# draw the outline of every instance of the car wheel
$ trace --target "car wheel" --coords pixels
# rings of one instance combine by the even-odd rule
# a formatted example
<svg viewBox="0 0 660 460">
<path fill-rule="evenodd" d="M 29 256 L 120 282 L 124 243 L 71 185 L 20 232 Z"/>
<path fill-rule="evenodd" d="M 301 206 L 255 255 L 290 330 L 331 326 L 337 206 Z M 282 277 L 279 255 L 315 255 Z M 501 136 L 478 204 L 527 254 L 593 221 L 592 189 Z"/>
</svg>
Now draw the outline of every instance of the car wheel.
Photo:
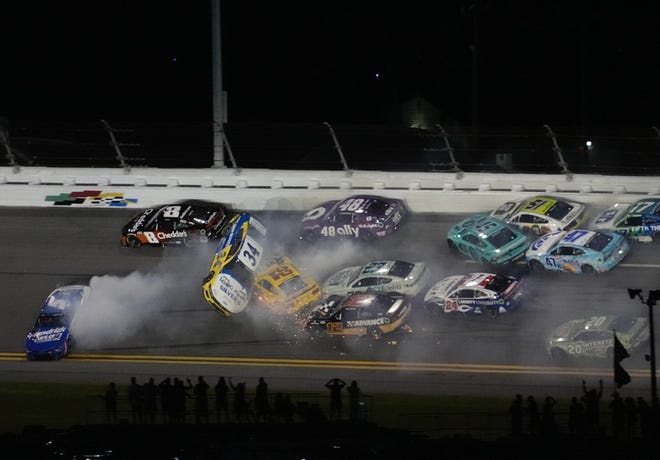
<svg viewBox="0 0 660 460">
<path fill-rule="evenodd" d="M 560 362 L 565 362 L 568 360 L 568 356 L 567 352 L 560 348 L 552 348 L 550 352 L 551 358 L 555 361 L 562 363 Z"/>
<path fill-rule="evenodd" d="M 532 226 L 531 228 L 531 232 L 535 235 L 537 236 L 541 236 L 542 232 L 539 226 Z"/>
<path fill-rule="evenodd" d="M 543 264 L 540 261 L 536 260 L 532 260 L 529 262 L 529 266 L 531 270 L 536 271 L 542 271 L 544 268 Z"/>
<path fill-rule="evenodd" d="M 594 267 L 586 264 L 581 267 L 582 273 L 589 274 L 593 274 L 595 271 Z"/>
<path fill-rule="evenodd" d="M 318 238 L 317 234 L 312 230 L 307 230 L 302 234 L 301 239 L 302 239 L 307 242 L 315 242 Z"/>
<path fill-rule="evenodd" d="M 308 328 L 307 331 L 308 335 L 311 340 L 318 340 L 325 335 L 322 329 L 318 327 L 313 327 Z"/>
<path fill-rule="evenodd" d="M 453 241 L 449 240 L 448 241 L 448 246 L 450 250 L 451 253 L 457 256 L 461 253 L 460 252 Z"/>
<path fill-rule="evenodd" d="M 428 313 L 432 316 L 440 316 L 440 315 L 442 311 L 441 306 L 434 302 L 426 302 L 425 304 L 425 308 Z"/>
<path fill-rule="evenodd" d="M 135 236 L 129 236 L 128 239 L 128 246 L 132 248 L 137 248 L 141 246 L 142 244 L 142 242 Z"/>
<path fill-rule="evenodd" d="M 382 332 L 380 328 L 377 327 L 367 328 L 367 335 L 372 338 L 376 340 L 380 339 L 382 336 Z"/>
<path fill-rule="evenodd" d="M 372 232 L 368 231 L 362 231 L 360 237 L 363 241 L 368 242 L 370 242 L 374 240 L 375 239 L 375 235 Z"/>
<path fill-rule="evenodd" d="M 495 318 L 499 316 L 499 311 L 498 307 L 485 307 L 484 312 L 487 316 L 491 318 Z"/>
<path fill-rule="evenodd" d="M 657 233 L 653 233 L 651 237 L 652 241 L 652 242 L 656 242 L 660 240 L 660 233 L 656 232 Z"/>
</svg>

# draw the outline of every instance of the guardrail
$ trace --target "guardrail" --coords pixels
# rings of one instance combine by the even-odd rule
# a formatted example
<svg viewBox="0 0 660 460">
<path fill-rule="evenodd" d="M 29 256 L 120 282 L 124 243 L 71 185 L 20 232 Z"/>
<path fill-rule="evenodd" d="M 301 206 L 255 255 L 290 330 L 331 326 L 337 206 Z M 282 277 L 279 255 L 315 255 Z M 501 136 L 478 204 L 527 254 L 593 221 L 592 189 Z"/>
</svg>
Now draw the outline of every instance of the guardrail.
<svg viewBox="0 0 660 460">
<path fill-rule="evenodd" d="M 8 206 L 51 206 L 58 201 L 51 196 L 61 197 L 65 204 L 100 206 L 121 195 L 112 206 L 144 207 L 182 199 L 195 199 L 225 202 L 245 210 L 304 210 L 315 206 L 320 200 L 341 198 L 351 194 L 368 193 L 405 198 L 414 212 L 469 212 L 490 209 L 512 195 L 529 196 L 536 194 L 569 195 L 583 203 L 604 204 L 616 201 L 629 201 L 650 195 L 660 195 L 660 179 L 656 177 L 548 174 L 465 173 L 435 172 L 329 171 L 308 171 L 214 168 L 205 169 L 109 168 L 55 168 L 23 167 L 19 170 L 9 167 L 0 167 L 0 204 Z M 66 203 L 66 194 L 88 199 L 73 203 Z"/>
</svg>

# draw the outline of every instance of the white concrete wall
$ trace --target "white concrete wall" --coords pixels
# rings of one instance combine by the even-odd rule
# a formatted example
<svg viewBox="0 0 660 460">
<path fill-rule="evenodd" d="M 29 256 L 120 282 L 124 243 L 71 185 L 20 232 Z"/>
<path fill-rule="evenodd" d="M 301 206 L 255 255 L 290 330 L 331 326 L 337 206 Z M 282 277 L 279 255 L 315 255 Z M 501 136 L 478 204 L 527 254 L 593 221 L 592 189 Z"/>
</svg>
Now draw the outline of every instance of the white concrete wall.
<svg viewBox="0 0 660 460">
<path fill-rule="evenodd" d="M 561 196 L 588 204 L 606 205 L 614 202 L 631 201 L 650 195 L 660 195 L 660 177 L 544 174 L 467 173 L 460 175 L 442 172 L 406 173 L 370 171 L 296 171 L 253 169 L 170 169 L 136 168 L 129 170 L 118 168 L 80 168 L 0 167 L 0 206 L 54 206 L 53 196 L 78 192 L 93 191 L 103 194 L 94 199 L 90 196 L 74 206 L 108 206 L 110 202 L 129 207 L 142 208 L 187 199 L 197 199 L 223 202 L 245 210 L 302 210 L 312 208 L 322 200 L 342 198 L 352 194 L 369 193 L 405 199 L 412 212 L 475 212 L 489 210 L 510 198 L 546 194 Z"/>
</svg>

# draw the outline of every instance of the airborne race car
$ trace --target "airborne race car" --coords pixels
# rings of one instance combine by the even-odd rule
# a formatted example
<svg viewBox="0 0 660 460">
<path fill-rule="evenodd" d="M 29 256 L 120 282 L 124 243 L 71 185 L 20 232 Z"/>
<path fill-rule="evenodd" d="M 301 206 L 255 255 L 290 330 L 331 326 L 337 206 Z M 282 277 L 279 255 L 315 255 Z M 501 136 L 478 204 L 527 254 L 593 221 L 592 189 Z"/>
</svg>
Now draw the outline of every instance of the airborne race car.
<svg viewBox="0 0 660 460">
<path fill-rule="evenodd" d="M 355 195 L 341 200 L 335 200 L 322 203 L 317 207 L 306 212 L 300 224 L 299 238 L 308 241 L 313 241 L 319 238 L 350 238 L 368 241 L 389 235 L 398 229 L 400 223 L 407 213 L 403 200 L 370 195 Z"/>
<path fill-rule="evenodd" d="M 157 246 L 176 245 L 192 246 L 199 243 L 206 243 L 209 239 L 220 238 L 230 217 L 230 212 L 222 205 L 184 204 L 165 205 L 160 207 L 146 209 L 133 217 L 122 229 L 121 245 L 135 248 L 145 245 Z"/>
</svg>

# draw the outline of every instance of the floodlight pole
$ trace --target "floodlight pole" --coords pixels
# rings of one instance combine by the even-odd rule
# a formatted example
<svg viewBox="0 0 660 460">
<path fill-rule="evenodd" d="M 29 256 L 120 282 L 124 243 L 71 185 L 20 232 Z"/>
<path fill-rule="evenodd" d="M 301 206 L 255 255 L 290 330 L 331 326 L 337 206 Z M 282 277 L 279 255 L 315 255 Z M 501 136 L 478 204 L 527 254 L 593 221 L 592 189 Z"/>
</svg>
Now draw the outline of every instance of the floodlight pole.
<svg viewBox="0 0 660 460">
<path fill-rule="evenodd" d="M 658 409 L 658 397 L 656 372 L 655 349 L 654 326 L 653 306 L 655 305 L 657 295 L 660 291 L 651 291 L 645 300 L 641 292 L 641 289 L 628 289 L 629 294 L 632 299 L 636 296 L 640 298 L 641 302 L 647 305 L 648 309 L 649 330 L 650 352 L 649 358 L 651 373 L 651 404 L 654 411 Z"/>
</svg>

